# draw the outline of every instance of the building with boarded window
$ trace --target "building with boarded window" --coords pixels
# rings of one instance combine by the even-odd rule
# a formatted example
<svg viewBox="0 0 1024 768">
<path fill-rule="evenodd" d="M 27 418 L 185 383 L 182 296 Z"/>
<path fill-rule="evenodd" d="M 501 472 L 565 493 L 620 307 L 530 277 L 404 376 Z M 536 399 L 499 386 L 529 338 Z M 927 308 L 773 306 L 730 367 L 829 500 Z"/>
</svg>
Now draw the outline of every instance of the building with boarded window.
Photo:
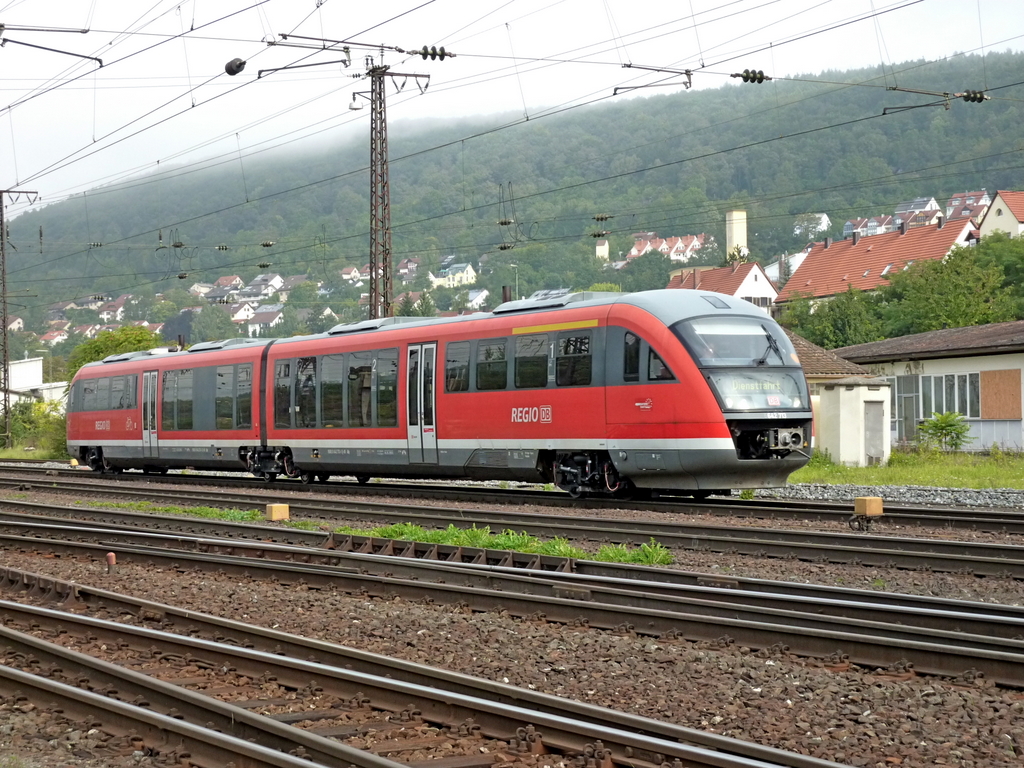
<svg viewBox="0 0 1024 768">
<path fill-rule="evenodd" d="M 890 379 L 891 426 L 893 441 L 915 440 L 919 423 L 934 413 L 957 412 L 964 415 L 970 427 L 971 442 L 965 448 L 969 450 L 986 450 L 995 445 L 1008 450 L 1024 450 L 1024 423 L 1022 419 L 1022 370 L 1024 366 L 1024 320 L 978 326 L 944 329 L 832 350 L 841 357 L 864 366 L 875 375 Z"/>
</svg>

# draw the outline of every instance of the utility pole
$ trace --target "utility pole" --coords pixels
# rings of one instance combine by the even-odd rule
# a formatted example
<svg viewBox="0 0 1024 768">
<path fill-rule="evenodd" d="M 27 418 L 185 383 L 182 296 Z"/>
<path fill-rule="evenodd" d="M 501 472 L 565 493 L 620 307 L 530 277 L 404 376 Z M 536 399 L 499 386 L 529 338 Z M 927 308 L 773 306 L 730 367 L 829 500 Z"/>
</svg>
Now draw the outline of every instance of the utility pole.
<svg viewBox="0 0 1024 768">
<path fill-rule="evenodd" d="M 364 74 L 351 76 L 357 78 L 368 77 L 371 82 L 371 91 L 353 93 L 350 109 L 357 110 L 362 108 L 356 97 L 369 98 L 371 104 L 370 161 L 371 194 L 370 207 L 370 263 L 369 320 L 392 315 L 392 278 L 390 208 L 385 82 L 386 77 L 407 79 L 411 78 L 418 86 L 422 95 L 429 83 L 429 75 L 393 72 L 382 62 L 384 50 L 420 55 L 425 60 L 452 58 L 455 54 L 434 46 L 408 51 L 395 46 L 368 45 L 351 41 L 330 40 L 290 34 L 281 36 L 281 41 L 271 41 L 267 44 L 344 53 L 345 59 L 259 70 L 258 78 L 269 72 L 341 63 L 346 67 L 351 66 L 351 48 L 366 48 L 379 51 L 382 63 L 376 64 L 371 56 L 366 57 L 367 70 Z M 226 63 L 225 72 L 232 77 L 244 71 L 246 62 L 239 57 Z M 297 41 L 315 41 L 319 45 L 313 45 Z"/>
<path fill-rule="evenodd" d="M 7 242 L 7 226 L 5 218 L 6 197 L 11 196 L 16 201 L 22 196 L 28 197 L 30 202 L 35 202 L 38 198 L 38 192 L 23 190 L 0 190 L 0 325 L 3 329 L 0 333 L 0 362 L 2 366 L 2 404 L 4 419 L 4 432 L 0 436 L 5 447 L 11 447 L 10 377 L 9 322 L 6 258 Z"/>
</svg>

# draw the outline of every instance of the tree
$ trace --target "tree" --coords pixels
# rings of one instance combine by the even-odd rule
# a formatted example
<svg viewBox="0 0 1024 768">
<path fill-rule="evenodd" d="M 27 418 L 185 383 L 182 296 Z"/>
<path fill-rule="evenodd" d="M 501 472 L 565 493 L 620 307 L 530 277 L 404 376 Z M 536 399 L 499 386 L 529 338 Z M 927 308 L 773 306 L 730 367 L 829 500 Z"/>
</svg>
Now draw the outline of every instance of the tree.
<svg viewBox="0 0 1024 768">
<path fill-rule="evenodd" d="M 619 271 L 622 282 L 622 291 L 631 292 L 665 288 L 669 281 L 669 275 L 672 269 L 672 263 L 670 258 L 658 251 L 653 250 L 634 259 Z"/>
<path fill-rule="evenodd" d="M 882 314 L 886 338 L 948 328 L 963 327 L 1011 320 L 1015 318 L 1015 303 L 1008 289 L 1003 286 L 1004 274 L 999 266 L 979 260 L 972 249 L 955 246 L 945 259 L 918 262 L 905 271 L 898 272 L 890 277 L 890 284 L 881 290 Z"/>
<path fill-rule="evenodd" d="M 397 316 L 412 316 L 416 314 L 415 304 L 414 303 L 409 292 L 405 292 L 402 296 L 401 300 L 395 310 L 394 314 Z"/>
<path fill-rule="evenodd" d="M 190 344 L 207 341 L 212 341 L 238 337 L 238 328 L 222 305 L 211 304 L 204 307 L 197 315 L 193 317 L 189 339 Z"/>
<path fill-rule="evenodd" d="M 618 283 L 605 282 L 593 283 L 587 290 L 593 292 L 621 292 L 621 287 Z"/>
<path fill-rule="evenodd" d="M 307 281 L 296 286 L 290 291 L 288 296 L 287 305 L 296 309 L 305 308 L 311 308 L 320 300 L 317 292 L 318 288 L 315 282 Z"/>
<path fill-rule="evenodd" d="M 428 293 L 423 293 L 416 305 L 415 310 L 415 314 L 424 317 L 435 317 L 437 312 L 435 304 Z"/>
<path fill-rule="evenodd" d="M 785 307 L 781 323 L 799 335 L 824 348 L 829 349 L 874 341 L 882 339 L 882 326 L 875 298 L 851 286 L 848 290 L 827 300 L 815 300 L 805 297 L 796 298 Z"/>
<path fill-rule="evenodd" d="M 1015 314 L 1017 318 L 1024 318 L 1024 237 L 1011 238 L 1000 231 L 981 239 L 974 249 L 980 264 L 994 265 L 1000 268 L 1003 274 L 1003 287 L 1007 288 L 1017 304 Z"/>
<path fill-rule="evenodd" d="M 125 326 L 114 330 L 101 332 L 94 338 L 79 345 L 69 356 L 67 367 L 67 375 L 72 378 L 79 368 L 90 362 L 101 360 L 110 355 L 151 349 L 161 345 L 163 341 L 159 335 L 141 326 Z"/>
</svg>

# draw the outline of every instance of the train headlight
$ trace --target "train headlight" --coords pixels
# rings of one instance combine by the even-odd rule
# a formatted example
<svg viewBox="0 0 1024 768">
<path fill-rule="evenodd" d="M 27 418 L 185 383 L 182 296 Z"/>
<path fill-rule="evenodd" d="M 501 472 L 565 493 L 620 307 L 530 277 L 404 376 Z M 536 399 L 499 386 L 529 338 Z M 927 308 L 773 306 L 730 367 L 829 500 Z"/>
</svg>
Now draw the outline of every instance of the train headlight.
<svg viewBox="0 0 1024 768">
<path fill-rule="evenodd" d="M 799 397 L 794 397 L 793 400 L 792 404 L 794 408 L 800 408 L 801 406 L 801 401 Z"/>
<path fill-rule="evenodd" d="M 725 398 L 725 403 L 728 408 L 732 408 L 734 403 L 733 402 L 732 398 Z"/>
</svg>

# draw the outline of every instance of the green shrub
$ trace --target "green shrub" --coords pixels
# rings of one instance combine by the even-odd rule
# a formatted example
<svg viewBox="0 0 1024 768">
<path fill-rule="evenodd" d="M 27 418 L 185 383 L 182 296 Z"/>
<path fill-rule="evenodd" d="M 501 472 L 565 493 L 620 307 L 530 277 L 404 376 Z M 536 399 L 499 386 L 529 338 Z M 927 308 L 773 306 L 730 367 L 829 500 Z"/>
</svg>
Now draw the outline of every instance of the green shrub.
<svg viewBox="0 0 1024 768">
<path fill-rule="evenodd" d="M 31 447 L 48 453 L 53 458 L 67 458 L 66 433 L 66 421 L 59 409 L 59 402 L 37 402 L 21 401 L 11 405 L 11 435 L 13 444 L 22 447 Z"/>
<path fill-rule="evenodd" d="M 919 427 L 919 434 L 926 445 L 933 446 L 945 451 L 959 451 L 974 439 L 969 435 L 970 427 L 962 414 L 955 412 L 947 412 L 945 413 L 933 413 L 932 417 L 922 422 Z"/>
</svg>

